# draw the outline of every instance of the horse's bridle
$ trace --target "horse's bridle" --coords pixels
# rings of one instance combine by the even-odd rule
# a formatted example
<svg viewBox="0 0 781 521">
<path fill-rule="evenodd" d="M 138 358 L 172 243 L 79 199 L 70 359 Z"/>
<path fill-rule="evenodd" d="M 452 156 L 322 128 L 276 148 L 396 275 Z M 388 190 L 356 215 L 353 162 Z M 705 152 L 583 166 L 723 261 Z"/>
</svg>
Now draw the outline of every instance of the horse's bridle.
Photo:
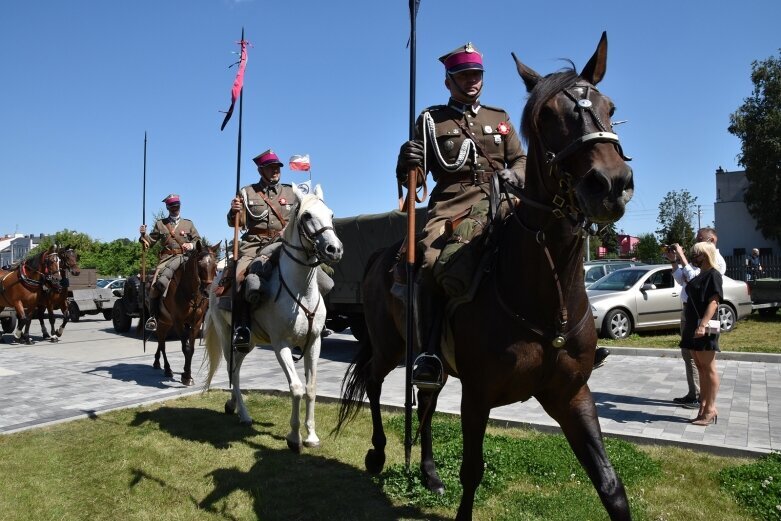
<svg viewBox="0 0 781 521">
<path fill-rule="evenodd" d="M 558 152 L 554 152 L 544 142 L 543 137 L 538 135 L 538 141 L 547 165 L 549 165 L 549 176 L 558 178 L 563 195 L 559 192 L 552 194 L 551 204 L 540 203 L 526 196 L 518 187 L 510 186 L 510 191 L 524 203 L 539 210 L 552 213 L 554 217 L 558 219 L 566 217 L 575 225 L 584 230 L 588 230 L 591 224 L 578 204 L 575 196 L 575 191 L 580 181 L 563 167 L 563 162 L 586 146 L 598 143 L 610 143 L 614 145 L 618 153 L 624 161 L 631 161 L 631 157 L 624 154 L 618 135 L 610 131 L 593 109 L 593 104 L 589 98 L 592 90 L 599 93 L 598 89 L 587 83 L 578 83 L 560 91 L 575 103 L 575 110 L 579 113 L 582 124 L 582 130 L 581 135 L 573 140 Z M 591 118 L 597 130 L 589 132 L 586 114 Z M 575 90 L 583 90 L 583 96 L 579 95 Z"/>
<path fill-rule="evenodd" d="M 575 192 L 580 179 L 574 179 L 571 173 L 564 169 L 563 162 L 586 146 L 598 143 L 612 143 L 619 154 L 626 162 L 632 159 L 625 155 L 617 135 L 610 131 L 593 109 L 593 104 L 589 98 L 592 88 L 596 93 L 600 92 L 589 83 L 576 83 L 560 91 L 574 102 L 582 123 L 581 135 L 569 143 L 558 152 L 553 152 L 544 142 L 542 136 L 538 133 L 538 142 L 549 169 L 548 176 L 557 178 L 562 191 L 552 194 L 551 204 L 541 203 L 530 198 L 518 187 L 509 183 L 501 183 L 508 203 L 510 199 L 508 190 L 528 206 L 553 215 L 554 219 L 566 218 L 571 222 L 576 234 L 597 233 L 578 204 Z M 544 227 L 536 230 L 527 226 L 519 216 L 516 208 L 513 204 L 509 204 L 512 216 L 522 229 L 534 235 L 537 243 L 542 247 L 553 275 L 559 301 L 559 314 L 551 343 L 553 347 L 560 348 L 583 328 L 591 314 L 588 309 L 574 327 L 567 330 L 568 314 L 559 276 L 546 242 Z M 494 277 L 495 294 L 504 311 L 541 337 L 547 337 L 543 330 L 512 310 L 503 300 L 496 284 L 497 277 Z M 588 131 L 587 114 L 598 130 L 594 132 Z M 575 90 L 583 90 L 583 97 L 576 95 Z M 543 186 L 544 190 L 549 193 L 547 187 Z"/>
<path fill-rule="evenodd" d="M 283 248 L 283 252 L 291 259 L 302 266 L 313 267 L 320 265 L 323 261 L 317 247 L 316 242 L 319 236 L 330 230 L 334 230 L 333 226 L 324 226 L 318 229 L 310 228 L 311 221 L 303 219 L 301 215 L 297 215 L 296 220 L 296 226 L 300 241 L 303 246 L 297 246 L 282 238 Z M 314 258 L 313 262 L 302 261 L 286 249 L 288 248 L 305 253 L 307 259 Z M 303 214 L 303 210 L 299 209 L 299 213 Z"/>
</svg>

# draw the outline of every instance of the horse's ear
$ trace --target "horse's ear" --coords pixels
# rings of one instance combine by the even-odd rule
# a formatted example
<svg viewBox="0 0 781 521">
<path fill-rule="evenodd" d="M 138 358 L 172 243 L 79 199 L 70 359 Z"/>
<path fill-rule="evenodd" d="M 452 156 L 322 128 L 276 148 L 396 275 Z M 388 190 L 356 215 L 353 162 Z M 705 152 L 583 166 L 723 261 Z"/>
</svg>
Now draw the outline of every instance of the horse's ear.
<svg viewBox="0 0 781 521">
<path fill-rule="evenodd" d="M 200 253 L 202 251 L 203 247 L 201 240 L 197 240 L 195 243 L 195 247 L 196 251 Z"/>
<path fill-rule="evenodd" d="M 323 192 L 322 188 L 320 184 L 315 185 L 314 194 L 315 195 L 320 199 L 322 200 L 324 199 L 323 194 Z"/>
<path fill-rule="evenodd" d="M 604 77 L 606 72 L 607 52 L 607 39 L 606 32 L 603 31 L 600 41 L 594 54 L 579 75 L 584 79 L 593 85 L 597 85 Z"/>
<path fill-rule="evenodd" d="M 216 254 L 220 251 L 221 245 L 221 241 L 217 241 L 219 242 L 217 243 L 211 247 L 209 249 L 211 253 Z"/>
<path fill-rule="evenodd" d="M 511 54 L 516 64 L 517 69 L 520 76 L 524 82 L 528 93 L 531 92 L 542 77 L 535 71 L 521 62 L 512 51 Z"/>
</svg>

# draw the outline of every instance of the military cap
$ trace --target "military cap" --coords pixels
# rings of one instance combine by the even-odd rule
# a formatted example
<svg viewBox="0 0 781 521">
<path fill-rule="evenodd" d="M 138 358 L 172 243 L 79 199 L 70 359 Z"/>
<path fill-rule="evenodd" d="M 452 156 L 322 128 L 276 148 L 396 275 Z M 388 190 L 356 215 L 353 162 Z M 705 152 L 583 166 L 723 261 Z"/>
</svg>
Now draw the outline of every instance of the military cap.
<svg viewBox="0 0 781 521">
<path fill-rule="evenodd" d="M 173 194 L 173 193 L 168 195 L 161 201 L 163 202 L 168 206 L 179 204 L 180 204 L 180 196 L 177 194 Z"/>
<path fill-rule="evenodd" d="M 482 55 L 478 51 L 471 42 L 469 42 L 438 58 L 445 66 L 447 73 L 453 74 L 467 70 L 476 70 L 483 71 Z"/>
<path fill-rule="evenodd" d="M 257 156 L 253 158 L 253 162 L 259 167 L 267 166 L 273 164 L 283 165 L 276 154 L 270 149 L 268 149 Z"/>
</svg>

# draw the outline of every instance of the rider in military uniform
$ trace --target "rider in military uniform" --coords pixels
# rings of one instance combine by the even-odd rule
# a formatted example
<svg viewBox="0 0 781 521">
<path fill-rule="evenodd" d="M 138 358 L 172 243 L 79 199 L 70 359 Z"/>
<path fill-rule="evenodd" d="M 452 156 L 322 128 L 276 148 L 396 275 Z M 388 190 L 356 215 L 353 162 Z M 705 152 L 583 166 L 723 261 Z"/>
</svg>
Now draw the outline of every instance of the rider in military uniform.
<svg viewBox="0 0 781 521">
<path fill-rule="evenodd" d="M 401 183 L 406 183 L 409 169 L 424 166 L 424 150 L 426 159 L 425 168 L 430 171 L 436 184 L 429 200 L 427 222 L 417 249 L 423 260 L 416 280 L 415 303 L 416 336 L 420 350 L 429 352 L 416 360 L 413 378 L 418 384 L 436 386 L 441 380 L 442 363 L 435 357 L 433 345 L 439 338 L 439 326 L 444 307 L 444 295 L 434 281 L 432 269 L 445 241 L 442 231 L 446 220 L 467 213 L 473 205 L 487 198 L 490 193 L 490 178 L 496 172 L 505 181 L 523 187 L 526 155 L 508 114 L 504 110 L 480 104 L 479 98 L 483 85 L 483 57 L 470 42 L 439 58 L 446 68 L 445 85 L 451 94 L 448 104 L 429 107 L 417 118 L 415 139 L 402 145 L 398 159 L 396 173 Z"/>
<path fill-rule="evenodd" d="M 149 331 L 157 331 L 157 319 L 160 309 L 160 300 L 167 290 L 173 271 L 183 262 L 183 254 L 193 249 L 200 236 L 192 221 L 180 217 L 180 197 L 176 194 L 169 194 L 163 200 L 169 213 L 168 217 L 156 221 L 151 232 L 147 236 L 145 224 L 139 227 L 141 247 L 148 249 L 158 242 L 162 242 L 162 248 L 150 291 L 150 316 L 145 325 L 145 329 Z"/>
<path fill-rule="evenodd" d="M 233 199 L 227 217 L 228 224 L 233 227 L 236 214 L 240 212 L 240 226 L 247 231 L 242 235 L 239 250 L 239 256 L 235 272 L 237 285 L 236 300 L 233 305 L 233 311 L 236 315 L 237 325 L 234 335 L 234 346 L 248 346 L 250 340 L 248 300 L 255 300 L 260 291 L 261 280 L 252 268 L 253 273 L 247 274 L 250 264 L 261 255 L 261 250 L 279 238 L 284 227 L 295 210 L 293 206 L 297 199 L 290 185 L 280 183 L 280 175 L 282 163 L 274 152 L 269 149 L 256 156 L 253 160 L 261 177 L 259 182 L 243 187 L 239 195 Z M 244 288 L 240 285 L 244 282 Z"/>
</svg>

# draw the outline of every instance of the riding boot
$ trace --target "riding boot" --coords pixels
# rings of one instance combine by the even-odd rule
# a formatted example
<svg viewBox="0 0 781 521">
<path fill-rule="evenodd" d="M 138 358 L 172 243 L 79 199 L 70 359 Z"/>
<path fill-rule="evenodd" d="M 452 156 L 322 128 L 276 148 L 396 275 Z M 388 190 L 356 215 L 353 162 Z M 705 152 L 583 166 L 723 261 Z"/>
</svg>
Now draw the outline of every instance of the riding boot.
<svg viewBox="0 0 781 521">
<path fill-rule="evenodd" d="M 237 292 L 233 304 L 233 312 L 235 319 L 235 328 L 233 334 L 232 343 L 235 348 L 240 349 L 248 349 L 250 346 L 250 340 L 251 332 L 249 327 L 250 321 L 250 306 L 245 300 L 241 292 Z"/>
<path fill-rule="evenodd" d="M 441 321 L 444 311 L 443 299 L 430 286 L 419 281 L 415 283 L 414 304 L 416 341 L 419 353 L 413 364 L 413 373 L 412 378 L 413 384 L 424 389 L 439 389 L 443 384 L 443 368 L 442 363 L 437 354 L 441 328 Z"/>
<path fill-rule="evenodd" d="M 244 299 L 250 304 L 257 304 L 260 302 L 263 295 L 263 281 L 256 273 L 250 273 L 245 277 L 244 284 Z"/>
<path fill-rule="evenodd" d="M 160 297 L 158 296 L 156 297 L 150 297 L 150 316 L 147 320 L 145 324 L 145 330 L 151 332 L 155 332 L 157 329 L 157 322 L 156 318 L 160 312 Z"/>
</svg>

